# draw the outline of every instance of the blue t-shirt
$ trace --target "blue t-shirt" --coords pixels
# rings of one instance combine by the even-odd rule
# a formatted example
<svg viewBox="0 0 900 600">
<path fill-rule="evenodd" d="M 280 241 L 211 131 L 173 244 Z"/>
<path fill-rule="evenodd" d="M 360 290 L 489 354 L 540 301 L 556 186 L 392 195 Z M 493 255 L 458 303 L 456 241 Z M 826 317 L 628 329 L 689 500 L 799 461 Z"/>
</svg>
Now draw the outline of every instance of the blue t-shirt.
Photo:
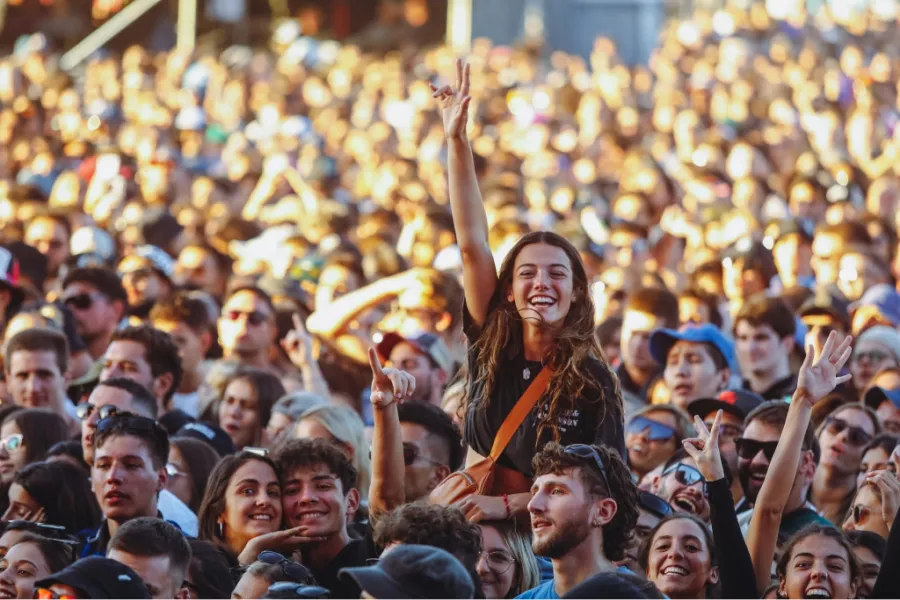
<svg viewBox="0 0 900 600">
<path fill-rule="evenodd" d="M 526 591 L 515 597 L 518 599 L 556 599 L 560 598 L 555 591 L 554 579 L 550 579 L 533 588 Z M 625 574 L 634 575 L 627 567 L 621 566 L 616 569 L 616 572 Z"/>
</svg>

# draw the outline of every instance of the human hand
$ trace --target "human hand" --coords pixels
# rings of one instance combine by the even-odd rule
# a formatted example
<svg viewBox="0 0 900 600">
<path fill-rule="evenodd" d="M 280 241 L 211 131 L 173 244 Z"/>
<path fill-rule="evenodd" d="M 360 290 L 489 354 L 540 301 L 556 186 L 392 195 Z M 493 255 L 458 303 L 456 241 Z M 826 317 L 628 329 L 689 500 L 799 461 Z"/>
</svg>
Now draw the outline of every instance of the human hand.
<svg viewBox="0 0 900 600">
<path fill-rule="evenodd" d="M 892 527 L 895 518 L 900 508 L 900 481 L 894 473 L 886 469 L 870 472 L 866 477 L 866 483 L 872 483 L 881 491 L 882 499 L 882 514 L 888 529 Z"/>
<path fill-rule="evenodd" d="M 470 81 L 470 68 L 469 64 L 463 65 L 461 58 L 456 61 L 457 73 L 456 90 L 448 85 L 438 88 L 434 85 L 430 85 L 434 98 L 439 99 L 446 138 L 461 140 L 466 138 L 466 131 L 468 119 L 468 110 L 471 99 L 469 95 Z"/>
<path fill-rule="evenodd" d="M 815 356 L 815 351 L 812 345 L 808 345 L 806 357 L 799 371 L 797 389 L 797 393 L 806 398 L 813 405 L 833 390 L 838 385 L 849 380 L 852 375 L 846 374 L 841 376 L 837 375 L 850 358 L 852 351 L 852 336 L 847 336 L 838 344 L 837 339 L 837 334 L 833 331 L 828 337 L 819 356 Z"/>
<path fill-rule="evenodd" d="M 468 521 L 475 523 L 482 521 L 503 520 L 509 517 L 507 510 L 507 505 L 502 496 L 498 497 L 479 495 L 472 495 L 453 505 L 463 511 Z"/>
<path fill-rule="evenodd" d="M 261 552 L 268 550 L 273 550 L 285 554 L 289 554 L 306 544 L 323 541 L 327 538 L 320 536 L 305 536 L 306 525 L 293 528 L 272 532 L 255 537 L 246 544 L 238 559 L 241 565 L 248 565 L 253 563 Z"/>
<path fill-rule="evenodd" d="M 725 478 L 718 442 L 719 430 L 723 412 L 719 409 L 713 422 L 711 433 L 698 415 L 693 418 L 698 437 L 688 438 L 682 441 L 684 449 L 694 460 L 698 469 L 708 482 L 715 481 Z"/>
<path fill-rule="evenodd" d="M 307 367 L 315 360 L 313 353 L 314 341 L 311 335 L 307 331 L 300 315 L 295 313 L 292 318 L 294 327 L 285 337 L 281 343 L 283 348 L 294 366 L 300 369 Z"/>
<path fill-rule="evenodd" d="M 416 388 L 415 378 L 408 373 L 395 369 L 382 367 L 380 360 L 375 349 L 370 347 L 369 352 L 369 362 L 372 369 L 373 379 L 371 387 L 371 401 L 374 407 L 378 409 L 385 408 L 392 404 L 395 400 L 402 403 L 406 399 L 411 397 Z"/>
</svg>

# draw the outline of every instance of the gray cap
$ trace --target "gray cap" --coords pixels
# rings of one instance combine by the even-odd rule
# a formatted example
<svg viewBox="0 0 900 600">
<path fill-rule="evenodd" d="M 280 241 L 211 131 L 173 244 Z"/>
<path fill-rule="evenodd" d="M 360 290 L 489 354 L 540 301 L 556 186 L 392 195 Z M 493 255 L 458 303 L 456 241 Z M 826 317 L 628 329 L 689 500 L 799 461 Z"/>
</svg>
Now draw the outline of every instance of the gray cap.
<svg viewBox="0 0 900 600">
<path fill-rule="evenodd" d="M 445 550 L 430 546 L 409 544 L 397 546 L 384 554 L 382 559 L 375 566 L 343 569 L 339 574 L 342 579 L 350 578 L 364 591 L 377 598 L 445 598 L 470 599 L 474 597 L 474 585 L 471 577 L 459 560 Z"/>
</svg>

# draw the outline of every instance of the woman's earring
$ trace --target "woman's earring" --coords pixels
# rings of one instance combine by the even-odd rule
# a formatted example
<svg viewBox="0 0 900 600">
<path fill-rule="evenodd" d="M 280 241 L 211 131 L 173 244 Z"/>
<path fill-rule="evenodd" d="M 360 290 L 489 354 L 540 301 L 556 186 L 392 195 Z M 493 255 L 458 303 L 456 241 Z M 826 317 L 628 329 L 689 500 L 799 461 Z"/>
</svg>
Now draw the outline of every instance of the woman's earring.
<svg viewBox="0 0 900 600">
<path fill-rule="evenodd" d="M 224 539 L 225 535 L 224 528 L 224 523 L 221 521 L 217 521 L 215 529 L 215 533 L 216 537 L 220 539 Z"/>
</svg>

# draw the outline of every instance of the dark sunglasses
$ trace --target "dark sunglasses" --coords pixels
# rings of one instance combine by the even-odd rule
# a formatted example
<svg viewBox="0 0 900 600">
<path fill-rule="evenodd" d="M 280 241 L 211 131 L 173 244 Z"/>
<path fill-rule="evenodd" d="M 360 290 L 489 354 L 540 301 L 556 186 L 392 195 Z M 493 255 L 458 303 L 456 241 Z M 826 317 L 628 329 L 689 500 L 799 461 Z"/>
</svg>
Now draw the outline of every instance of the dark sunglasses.
<svg viewBox="0 0 900 600">
<path fill-rule="evenodd" d="M 828 417 L 825 422 L 827 431 L 832 435 L 836 436 L 846 430 L 848 431 L 847 439 L 850 444 L 856 447 L 861 447 L 867 444 L 873 437 L 864 430 L 858 427 L 849 425 L 846 421 L 838 418 Z"/>
<path fill-rule="evenodd" d="M 640 507 L 652 513 L 660 518 L 664 518 L 674 513 L 672 507 L 663 498 L 651 493 L 643 491 L 639 491 L 638 496 Z"/>
<path fill-rule="evenodd" d="M 586 444 L 574 444 L 566 447 L 564 452 L 568 455 L 573 456 L 585 460 L 592 459 L 599 472 L 608 493 L 611 495 L 612 491 L 607 477 L 605 465 L 602 458 L 595 448 Z"/>
<path fill-rule="evenodd" d="M 124 433 L 130 432 L 137 432 L 146 433 L 155 436 L 158 440 L 163 439 L 168 440 L 168 433 L 157 421 L 136 414 L 123 411 L 101 420 L 97 424 L 96 434 L 102 434 L 114 427 L 121 427 Z"/>
<path fill-rule="evenodd" d="M 420 458 L 435 465 L 439 465 L 440 463 L 426 457 L 422 456 L 421 449 L 413 444 L 405 442 L 402 444 L 403 450 L 403 458 L 405 466 L 410 466 L 416 462 Z"/>
<path fill-rule="evenodd" d="M 255 326 L 259 325 L 267 321 L 268 317 L 266 314 L 259 311 L 244 312 L 235 310 L 231 310 L 224 312 L 223 316 L 228 320 L 235 322 L 240 320 L 242 317 L 246 317 L 248 323 Z"/>
<path fill-rule="evenodd" d="M 46 523 L 41 523 L 18 519 L 6 522 L 3 531 L 25 531 L 31 533 L 37 533 L 50 538 L 62 535 L 66 535 L 65 527 Z"/>
<path fill-rule="evenodd" d="M 652 441 L 665 441 L 674 438 L 677 433 L 675 429 L 642 416 L 636 416 L 629 423 L 627 429 L 627 434 L 640 434 L 649 429 L 649 439 Z"/>
<path fill-rule="evenodd" d="M 676 481 L 686 486 L 692 486 L 703 482 L 703 492 L 704 496 L 708 495 L 706 482 L 701 472 L 692 466 L 681 463 L 677 463 L 664 470 L 662 474 L 664 477 L 674 473 Z"/>
<path fill-rule="evenodd" d="M 321 587 L 315 586 L 304 585 L 286 581 L 282 581 L 270 585 L 266 593 L 266 597 L 273 598 L 296 598 L 300 599 L 329 598 L 330 594 L 329 590 Z"/>
<path fill-rule="evenodd" d="M 309 581 L 312 576 L 310 571 L 305 567 L 287 558 L 276 551 L 266 550 L 258 555 L 257 560 L 269 565 L 276 565 L 281 566 L 283 575 L 296 583 L 301 583 Z"/>
<path fill-rule="evenodd" d="M 125 410 L 120 413 L 120 410 L 115 405 L 105 405 L 99 408 L 100 409 L 89 403 L 84 403 L 76 406 L 76 416 L 81 420 L 87 420 L 96 411 L 100 420 L 106 419 L 117 414 L 124 414 Z"/>
<path fill-rule="evenodd" d="M 53 599 L 66 600 L 76 600 L 76 596 L 62 595 L 58 595 L 48 588 L 36 588 L 34 592 L 34 598 L 41 600 L 49 600 Z"/>
<path fill-rule="evenodd" d="M 736 450 L 738 457 L 747 460 L 753 460 L 761 450 L 766 457 L 768 461 L 772 460 L 779 441 L 763 442 L 755 440 L 743 438 L 738 438 L 735 440 Z"/>
<path fill-rule="evenodd" d="M 63 304 L 70 309 L 86 310 L 92 307 L 95 300 L 95 295 L 88 293 L 83 293 L 63 298 Z"/>
<path fill-rule="evenodd" d="M 852 514 L 853 522 L 859 524 L 862 518 L 862 514 L 863 508 L 861 505 L 855 505 L 852 509 Z"/>
</svg>

